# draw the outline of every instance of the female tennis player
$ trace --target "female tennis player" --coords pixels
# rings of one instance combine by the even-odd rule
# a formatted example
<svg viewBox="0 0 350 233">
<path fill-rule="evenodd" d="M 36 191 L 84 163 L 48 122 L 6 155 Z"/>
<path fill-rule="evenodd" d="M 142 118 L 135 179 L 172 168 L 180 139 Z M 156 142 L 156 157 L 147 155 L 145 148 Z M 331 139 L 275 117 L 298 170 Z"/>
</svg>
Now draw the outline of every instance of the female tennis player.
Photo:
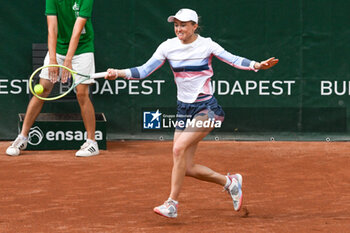
<svg viewBox="0 0 350 233">
<path fill-rule="evenodd" d="M 203 37 L 196 33 L 198 26 L 198 16 L 196 12 L 190 9 L 181 9 L 173 16 L 168 17 L 168 22 L 173 22 L 176 37 L 165 41 L 159 46 L 151 58 L 142 66 L 126 69 L 108 69 L 106 78 L 111 80 L 121 77 L 127 79 L 143 79 L 149 75 L 164 64 L 167 59 L 172 69 L 177 87 L 177 122 L 189 120 L 202 121 L 212 120 L 215 121 L 223 121 L 224 117 L 224 112 L 214 96 L 211 84 L 211 77 L 213 76 L 212 61 L 213 56 L 239 69 L 256 71 L 271 68 L 279 61 L 273 57 L 261 62 L 255 62 L 239 56 L 234 55 L 224 50 L 220 45 L 208 38 Z M 171 190 L 169 198 L 161 205 L 154 208 L 155 213 L 171 218 L 177 218 L 178 199 L 185 176 L 193 177 L 197 179 L 222 185 L 232 198 L 234 210 L 239 211 L 242 203 L 242 176 L 239 174 L 228 175 L 226 176 L 218 173 L 205 166 L 199 164 L 195 164 L 193 160 L 198 144 L 214 127 L 198 127 L 199 124 L 188 127 L 184 124 L 177 124 L 173 141 L 173 165 L 171 181 Z"/>
</svg>

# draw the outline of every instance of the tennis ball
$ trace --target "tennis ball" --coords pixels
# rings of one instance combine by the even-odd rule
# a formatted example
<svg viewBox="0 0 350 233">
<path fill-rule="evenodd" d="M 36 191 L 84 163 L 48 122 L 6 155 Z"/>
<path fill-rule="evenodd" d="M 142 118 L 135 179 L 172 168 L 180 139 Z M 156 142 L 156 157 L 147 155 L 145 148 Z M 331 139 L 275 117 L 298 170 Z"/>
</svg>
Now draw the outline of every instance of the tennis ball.
<svg viewBox="0 0 350 233">
<path fill-rule="evenodd" d="M 44 89 L 42 85 L 40 84 L 38 84 L 34 86 L 34 92 L 37 94 L 41 94 L 42 93 Z"/>
</svg>

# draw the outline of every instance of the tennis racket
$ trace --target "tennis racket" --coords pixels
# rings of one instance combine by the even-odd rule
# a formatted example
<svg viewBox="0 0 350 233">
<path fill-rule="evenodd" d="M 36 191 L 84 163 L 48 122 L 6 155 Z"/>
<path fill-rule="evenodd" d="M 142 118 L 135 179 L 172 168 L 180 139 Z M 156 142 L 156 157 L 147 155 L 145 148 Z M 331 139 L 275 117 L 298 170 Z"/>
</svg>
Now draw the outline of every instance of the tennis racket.
<svg viewBox="0 0 350 233">
<path fill-rule="evenodd" d="M 53 64 L 40 67 L 33 72 L 29 79 L 29 88 L 32 94 L 41 100 L 50 101 L 59 99 L 65 96 L 73 90 L 78 85 L 85 81 L 92 79 L 102 78 L 106 76 L 107 72 L 102 72 L 88 75 L 79 73 L 62 65 Z M 43 93 L 36 92 L 34 87 L 40 83 L 40 77 L 51 77 L 48 81 L 52 80 L 50 83 L 45 85 L 46 89 Z M 66 82 L 62 82 L 62 74 L 69 76 Z M 80 77 L 79 81 L 76 80 L 77 76 L 81 76 Z M 52 70 L 56 71 L 53 74 Z M 52 67 L 57 67 L 53 69 Z"/>
</svg>

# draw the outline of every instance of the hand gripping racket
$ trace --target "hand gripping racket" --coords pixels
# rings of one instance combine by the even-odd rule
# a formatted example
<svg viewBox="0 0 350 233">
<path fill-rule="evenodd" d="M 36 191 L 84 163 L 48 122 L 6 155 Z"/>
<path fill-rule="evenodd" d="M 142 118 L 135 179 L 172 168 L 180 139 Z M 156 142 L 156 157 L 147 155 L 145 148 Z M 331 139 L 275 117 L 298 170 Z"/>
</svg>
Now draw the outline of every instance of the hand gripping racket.
<svg viewBox="0 0 350 233">
<path fill-rule="evenodd" d="M 55 100 L 59 99 L 65 96 L 72 91 L 75 87 L 83 82 L 91 79 L 102 78 L 106 76 L 107 72 L 102 72 L 88 75 L 79 73 L 75 71 L 64 66 L 55 64 L 50 64 L 52 65 L 48 65 L 40 67 L 33 72 L 29 79 L 29 88 L 32 94 L 38 98 L 42 100 L 48 101 Z M 44 91 L 45 95 L 34 92 L 34 86 L 40 82 L 40 77 L 49 77 L 50 70 L 49 72 L 50 67 L 57 67 L 55 75 L 55 81 L 51 82 L 52 86 L 50 84 L 51 92 L 45 92 Z M 61 82 L 62 73 L 70 73 L 70 77 L 65 83 Z M 80 79 L 77 81 L 75 76 L 80 76 Z"/>
</svg>

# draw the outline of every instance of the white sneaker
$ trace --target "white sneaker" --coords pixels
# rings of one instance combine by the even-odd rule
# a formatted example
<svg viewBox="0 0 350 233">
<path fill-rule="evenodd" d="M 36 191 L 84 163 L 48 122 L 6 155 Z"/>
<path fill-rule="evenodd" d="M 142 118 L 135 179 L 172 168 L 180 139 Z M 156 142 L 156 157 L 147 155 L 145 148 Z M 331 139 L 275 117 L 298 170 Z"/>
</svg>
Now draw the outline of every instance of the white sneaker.
<svg viewBox="0 0 350 233">
<path fill-rule="evenodd" d="M 168 200 L 164 202 L 164 204 L 154 208 L 154 212 L 162 216 L 170 218 L 175 218 L 177 217 L 177 213 L 178 203 L 176 203 L 172 200 L 169 198 Z"/>
<path fill-rule="evenodd" d="M 78 157 L 87 157 L 97 155 L 99 154 L 99 151 L 97 143 L 93 143 L 85 142 L 81 147 L 79 151 L 76 152 L 75 156 Z"/>
<path fill-rule="evenodd" d="M 242 185 L 243 179 L 242 181 L 242 176 L 239 174 L 232 175 L 228 174 L 227 177 L 231 180 L 231 184 L 226 188 L 225 189 L 230 195 L 233 201 L 234 210 L 237 211 L 239 211 L 241 207 L 242 203 L 242 199 L 243 195 L 242 190 Z"/>
<path fill-rule="evenodd" d="M 27 146 L 28 139 L 27 139 L 20 135 L 18 135 L 14 142 L 7 148 L 6 153 L 7 155 L 12 156 L 17 156 L 19 155 L 21 150 L 24 150 Z"/>
</svg>

